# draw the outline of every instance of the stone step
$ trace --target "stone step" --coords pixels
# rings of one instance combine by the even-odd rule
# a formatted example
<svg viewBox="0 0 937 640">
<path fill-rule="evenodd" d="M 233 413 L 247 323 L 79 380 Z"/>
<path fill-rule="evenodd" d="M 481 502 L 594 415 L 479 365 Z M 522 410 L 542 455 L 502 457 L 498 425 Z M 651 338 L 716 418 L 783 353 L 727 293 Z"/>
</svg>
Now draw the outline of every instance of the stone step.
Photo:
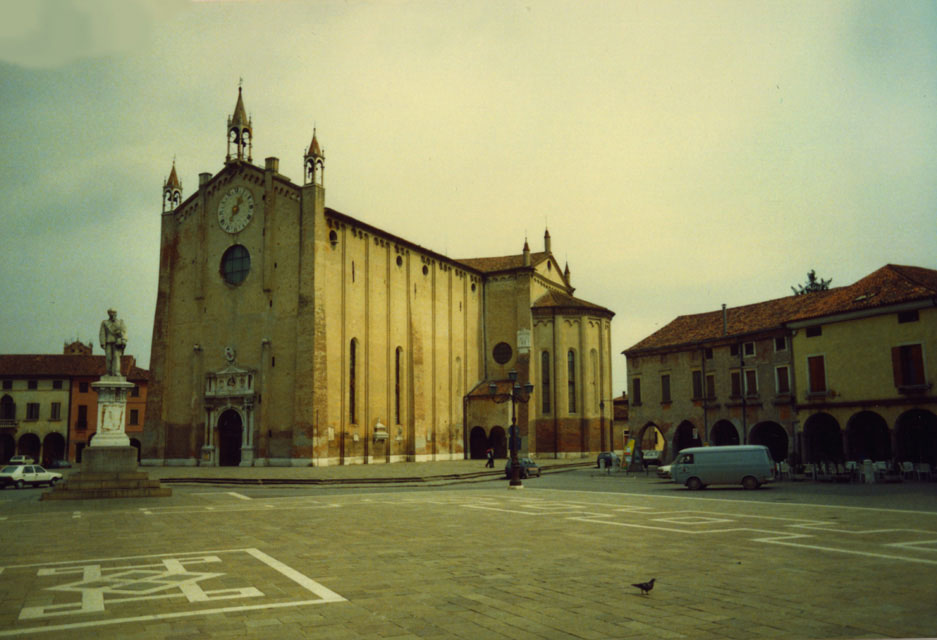
<svg viewBox="0 0 937 640">
<path fill-rule="evenodd" d="M 134 488 L 105 488 L 67 489 L 63 487 L 41 494 L 41 500 L 74 500 L 97 499 L 124 498 L 155 497 L 166 497 L 171 496 L 172 492 L 171 488 L 152 487 Z"/>
<path fill-rule="evenodd" d="M 131 478 L 126 479 L 74 480 L 70 479 L 55 488 L 55 490 L 67 491 L 74 490 L 108 488 L 119 489 L 152 488 L 158 488 L 161 483 L 157 480 L 152 480 L 145 478 Z"/>
</svg>

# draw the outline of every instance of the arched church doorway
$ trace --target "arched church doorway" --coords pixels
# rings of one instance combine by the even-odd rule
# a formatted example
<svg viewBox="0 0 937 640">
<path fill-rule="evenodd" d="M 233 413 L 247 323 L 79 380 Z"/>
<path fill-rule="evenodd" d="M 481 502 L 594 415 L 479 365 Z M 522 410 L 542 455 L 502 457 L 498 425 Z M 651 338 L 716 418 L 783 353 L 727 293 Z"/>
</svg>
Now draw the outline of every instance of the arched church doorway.
<svg viewBox="0 0 937 640">
<path fill-rule="evenodd" d="M 673 444 L 673 449 L 675 454 L 686 448 L 698 446 L 702 444 L 700 440 L 695 426 L 690 421 L 683 421 L 677 428 L 674 433 Z"/>
<path fill-rule="evenodd" d="M 848 447 L 847 455 L 849 460 L 860 461 L 867 459 L 875 461 L 883 461 L 892 459 L 892 451 L 890 433 L 886 422 L 879 414 L 872 411 L 862 411 L 850 417 L 846 429 L 846 436 Z"/>
<path fill-rule="evenodd" d="M 789 452 L 789 440 L 788 435 L 784 428 L 778 423 L 772 421 L 760 422 L 754 426 L 749 434 L 749 443 L 768 447 L 772 457 L 776 463 L 787 459 Z"/>
<path fill-rule="evenodd" d="M 493 449 L 495 458 L 507 458 L 507 443 L 505 430 L 501 426 L 496 426 L 492 428 L 488 438 L 488 446 Z"/>
<path fill-rule="evenodd" d="M 824 413 L 816 413 L 807 419 L 804 426 L 804 436 L 805 460 L 810 463 L 827 462 L 840 463 L 844 461 L 842 436 L 838 422 L 831 415 Z"/>
<path fill-rule="evenodd" d="M 728 420 L 719 420 L 713 426 L 710 433 L 710 439 L 713 446 L 719 446 L 736 445 L 740 444 L 740 440 L 738 431 L 734 425 Z"/>
<path fill-rule="evenodd" d="M 488 447 L 488 440 L 484 428 L 480 426 L 476 426 L 471 429 L 469 438 L 470 454 L 470 459 L 485 459 L 485 453 Z"/>
<path fill-rule="evenodd" d="M 242 433 L 242 422 L 240 414 L 232 409 L 228 409 L 219 417 L 218 424 L 218 466 L 239 466 L 241 459 Z"/>
</svg>

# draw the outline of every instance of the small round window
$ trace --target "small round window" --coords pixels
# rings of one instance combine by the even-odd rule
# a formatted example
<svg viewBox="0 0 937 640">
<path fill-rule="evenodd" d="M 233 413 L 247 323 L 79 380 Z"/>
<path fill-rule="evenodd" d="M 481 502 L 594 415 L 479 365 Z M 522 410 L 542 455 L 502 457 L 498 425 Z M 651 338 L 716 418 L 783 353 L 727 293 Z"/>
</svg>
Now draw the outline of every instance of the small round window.
<svg viewBox="0 0 937 640">
<path fill-rule="evenodd" d="M 513 351 L 510 345 L 505 342 L 500 342 L 494 347 L 493 354 L 494 360 L 499 364 L 505 364 L 510 361 L 513 355 Z"/>
<path fill-rule="evenodd" d="M 246 278 L 250 270 L 250 257 L 249 253 L 245 247 L 241 245 L 234 245 L 223 254 L 221 262 L 221 272 L 224 279 L 228 284 L 237 285 L 241 284 Z"/>
</svg>

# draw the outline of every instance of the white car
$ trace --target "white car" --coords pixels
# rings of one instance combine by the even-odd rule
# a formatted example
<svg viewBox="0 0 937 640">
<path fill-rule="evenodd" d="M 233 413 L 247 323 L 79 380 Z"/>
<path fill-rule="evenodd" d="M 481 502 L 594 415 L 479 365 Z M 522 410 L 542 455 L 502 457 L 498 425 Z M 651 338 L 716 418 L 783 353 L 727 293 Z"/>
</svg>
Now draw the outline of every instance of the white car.
<svg viewBox="0 0 937 640">
<path fill-rule="evenodd" d="M 26 455 L 15 455 L 10 459 L 9 464 L 14 465 L 20 464 L 21 465 L 29 465 L 34 464 L 35 460 L 31 457 Z"/>
<path fill-rule="evenodd" d="M 11 485 L 18 489 L 22 488 L 27 485 L 31 485 L 36 486 L 44 484 L 52 486 L 63 477 L 61 473 L 53 472 L 45 470 L 42 466 L 36 465 L 31 465 L 11 464 L 3 467 L 0 471 L 0 488 L 4 488 Z"/>
</svg>

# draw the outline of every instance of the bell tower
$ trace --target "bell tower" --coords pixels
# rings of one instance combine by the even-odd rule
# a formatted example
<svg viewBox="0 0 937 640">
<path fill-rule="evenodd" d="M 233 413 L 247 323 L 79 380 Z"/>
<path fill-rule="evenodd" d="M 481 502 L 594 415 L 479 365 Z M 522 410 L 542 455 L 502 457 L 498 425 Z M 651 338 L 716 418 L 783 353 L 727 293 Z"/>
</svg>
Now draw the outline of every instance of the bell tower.
<svg viewBox="0 0 937 640">
<path fill-rule="evenodd" d="M 324 188 L 324 154 L 321 150 L 317 140 L 315 126 L 311 143 L 304 157 L 305 177 L 304 186 L 315 185 Z"/>
<path fill-rule="evenodd" d="M 171 211 L 178 207 L 182 199 L 182 187 L 177 175 L 175 165 L 174 159 L 171 171 L 163 186 L 163 213 Z"/>
<path fill-rule="evenodd" d="M 227 128 L 227 153 L 225 161 L 226 164 L 236 161 L 243 161 L 252 162 L 252 122 L 247 116 L 242 97 L 242 89 L 239 85 L 237 102 L 233 115 L 228 117 Z M 232 144 L 235 150 L 235 154 L 232 158 Z"/>
</svg>

